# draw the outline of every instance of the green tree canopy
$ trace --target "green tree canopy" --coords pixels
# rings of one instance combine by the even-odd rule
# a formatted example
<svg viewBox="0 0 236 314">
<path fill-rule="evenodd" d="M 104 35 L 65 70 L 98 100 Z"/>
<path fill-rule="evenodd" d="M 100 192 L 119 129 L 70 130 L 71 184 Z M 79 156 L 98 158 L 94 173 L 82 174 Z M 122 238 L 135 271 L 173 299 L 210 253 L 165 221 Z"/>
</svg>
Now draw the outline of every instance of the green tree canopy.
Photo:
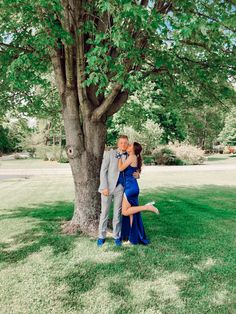
<svg viewBox="0 0 236 314">
<path fill-rule="evenodd" d="M 84 84 L 95 90 L 96 94 L 101 98 L 109 91 L 113 82 L 121 85 L 123 90 L 138 90 L 142 81 L 157 80 L 164 95 L 171 96 L 170 91 L 172 85 L 176 83 L 181 94 L 192 88 L 196 95 L 204 91 L 213 98 L 229 92 L 228 88 L 222 84 L 235 75 L 235 6 L 232 1 L 215 1 L 211 4 L 207 1 L 151 1 L 131 1 L 127 0 L 105 1 L 85 1 L 84 8 L 85 19 L 78 28 L 84 33 L 86 66 Z M 36 2 L 31 0 L 1 0 L 0 28 L 1 100 L 1 106 L 24 105 L 24 110 L 32 111 L 31 101 L 34 96 L 34 108 L 45 109 L 39 107 L 48 96 L 48 92 L 43 91 L 40 96 L 37 90 L 37 86 L 47 90 L 51 87 L 47 74 L 52 72 L 50 53 L 53 48 L 63 49 L 63 45 L 71 45 L 74 41 L 74 34 L 67 29 L 63 17 L 63 9 L 65 5 L 72 6 L 71 1 L 51 1 L 41 0 Z M 159 74 L 163 74 L 166 80 L 160 80 Z M 187 102 L 192 101 L 189 96 Z"/>
</svg>

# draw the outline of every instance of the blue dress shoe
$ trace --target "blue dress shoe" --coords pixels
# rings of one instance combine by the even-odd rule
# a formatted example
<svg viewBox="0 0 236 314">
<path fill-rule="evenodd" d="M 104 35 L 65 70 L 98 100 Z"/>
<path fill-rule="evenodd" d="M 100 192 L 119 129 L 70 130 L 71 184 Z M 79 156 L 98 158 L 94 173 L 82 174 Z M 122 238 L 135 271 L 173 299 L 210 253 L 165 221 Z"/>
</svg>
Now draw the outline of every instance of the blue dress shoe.
<svg viewBox="0 0 236 314">
<path fill-rule="evenodd" d="M 114 239 L 114 242 L 116 246 L 122 246 L 122 243 L 121 239 L 117 238 L 119 239 Z"/>
<path fill-rule="evenodd" d="M 97 242 L 97 246 L 100 247 L 104 244 L 105 240 L 106 239 L 98 238 Z"/>
</svg>

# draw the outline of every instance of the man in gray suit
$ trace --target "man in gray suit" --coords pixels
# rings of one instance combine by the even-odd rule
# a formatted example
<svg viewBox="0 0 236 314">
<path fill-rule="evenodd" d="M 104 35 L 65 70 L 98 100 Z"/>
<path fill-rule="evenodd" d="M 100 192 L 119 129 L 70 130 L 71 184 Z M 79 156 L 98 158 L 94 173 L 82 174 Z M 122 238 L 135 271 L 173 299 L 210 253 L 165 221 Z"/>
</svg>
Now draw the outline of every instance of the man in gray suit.
<svg viewBox="0 0 236 314">
<path fill-rule="evenodd" d="M 113 235 L 114 241 L 116 246 L 121 246 L 120 234 L 121 232 L 121 211 L 124 188 L 125 181 L 124 180 L 124 173 L 119 171 L 118 164 L 118 160 L 116 157 L 117 152 L 122 152 L 123 154 L 122 158 L 127 159 L 127 154 L 126 150 L 129 144 L 127 135 L 122 135 L 118 137 L 117 149 L 113 149 L 104 152 L 102 164 L 100 172 L 100 185 L 98 190 L 101 194 L 101 212 L 99 226 L 99 233 L 97 243 L 99 247 L 105 243 L 107 227 L 109 211 L 113 200 L 114 204 L 113 217 Z M 134 173 L 135 178 L 139 178 L 139 173 L 138 172 Z"/>
</svg>

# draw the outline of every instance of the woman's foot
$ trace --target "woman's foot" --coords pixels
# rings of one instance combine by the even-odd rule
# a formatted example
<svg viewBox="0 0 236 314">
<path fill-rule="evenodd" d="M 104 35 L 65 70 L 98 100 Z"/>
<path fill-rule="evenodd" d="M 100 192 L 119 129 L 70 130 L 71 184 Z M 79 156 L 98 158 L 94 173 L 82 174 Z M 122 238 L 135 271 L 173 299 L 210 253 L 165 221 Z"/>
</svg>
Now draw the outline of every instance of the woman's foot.
<svg viewBox="0 0 236 314">
<path fill-rule="evenodd" d="M 123 241 L 123 245 L 127 246 L 125 245 L 131 245 L 132 244 L 129 240 L 127 241 Z"/>
<path fill-rule="evenodd" d="M 160 214 L 159 209 L 152 205 L 156 204 L 155 203 L 153 200 L 152 202 L 145 204 L 146 210 L 152 211 L 153 212 L 157 214 L 158 216 Z"/>
</svg>

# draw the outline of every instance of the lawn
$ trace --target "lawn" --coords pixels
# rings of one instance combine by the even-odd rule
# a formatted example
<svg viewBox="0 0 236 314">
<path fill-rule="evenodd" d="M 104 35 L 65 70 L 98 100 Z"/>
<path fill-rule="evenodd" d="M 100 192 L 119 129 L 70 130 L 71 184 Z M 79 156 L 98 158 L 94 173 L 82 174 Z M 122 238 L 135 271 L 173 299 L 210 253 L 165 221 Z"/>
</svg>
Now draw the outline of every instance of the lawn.
<svg viewBox="0 0 236 314">
<path fill-rule="evenodd" d="M 35 190 L 35 199 L 44 192 L 46 196 L 52 195 L 51 202 L 30 204 L 25 201 L 25 196 L 20 204 L 14 194 L 9 207 L 6 200 L 2 202 L 0 212 L 1 227 L 0 232 L 1 243 L 0 268 L 0 313 L 140 313 L 235 313 L 236 309 L 234 302 L 235 296 L 235 215 L 236 187 L 208 186 L 193 188 L 162 188 L 148 192 L 144 190 L 140 197 L 140 203 L 155 199 L 162 215 L 158 216 L 151 213 L 144 213 L 143 216 L 146 232 L 151 241 L 150 246 L 129 246 L 118 248 L 114 247 L 112 239 L 108 239 L 103 248 L 98 249 L 94 239 L 80 235 L 68 236 L 60 234 L 59 224 L 62 219 L 71 219 L 73 204 L 70 200 L 59 201 L 53 198 L 53 185 L 47 184 L 43 192 L 36 188 L 38 182 L 27 184 L 28 188 Z M 18 183 L 15 187 L 15 194 L 23 194 L 23 187 Z M 66 188 L 61 190 L 62 200 L 65 195 Z M 27 199 L 34 200 L 34 195 L 30 194 Z M 5 183 L 7 192 L 11 182 Z"/>
</svg>

